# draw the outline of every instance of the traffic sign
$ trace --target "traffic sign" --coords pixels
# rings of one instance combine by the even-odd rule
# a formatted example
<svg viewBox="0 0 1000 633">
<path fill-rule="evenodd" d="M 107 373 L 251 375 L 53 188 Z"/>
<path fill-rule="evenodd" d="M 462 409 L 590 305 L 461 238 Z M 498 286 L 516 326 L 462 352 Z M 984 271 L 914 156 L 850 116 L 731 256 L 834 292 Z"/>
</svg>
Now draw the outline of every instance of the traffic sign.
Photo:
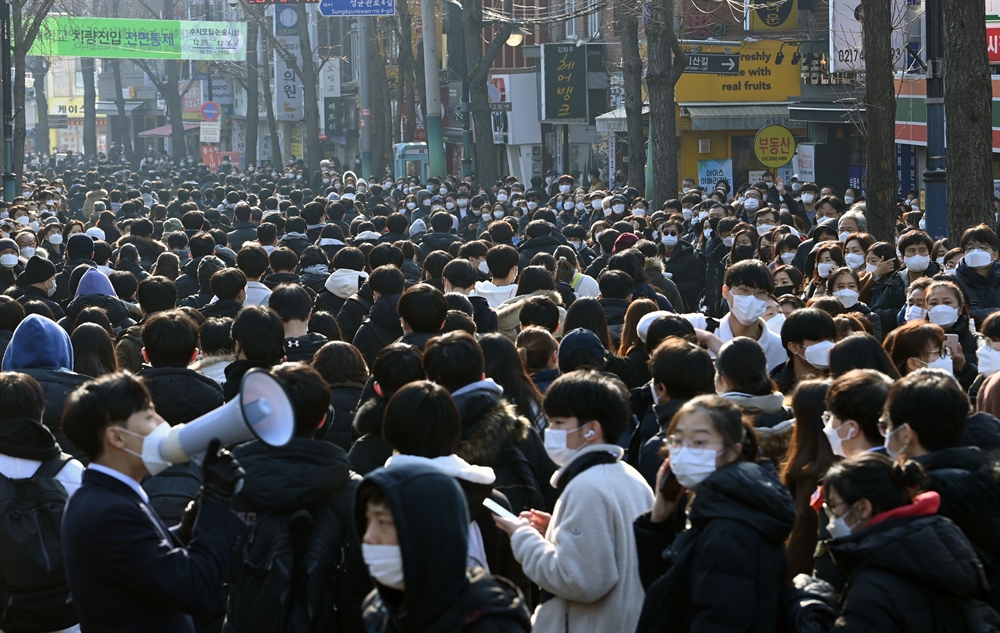
<svg viewBox="0 0 1000 633">
<path fill-rule="evenodd" d="M 786 165 L 791 162 L 796 150 L 796 144 L 793 133 L 782 125 L 770 125 L 759 130 L 754 139 L 754 148 L 755 156 L 760 163 L 770 169 L 775 169 Z"/>
<path fill-rule="evenodd" d="M 201 143 L 220 143 L 221 139 L 221 123 L 217 121 L 213 122 L 205 121 L 200 124 L 199 134 Z"/>
<path fill-rule="evenodd" d="M 730 75 L 739 75 L 739 64 L 740 54 L 700 53 L 697 54 L 689 53 L 687 63 L 684 72 L 688 73 L 705 74 Z"/>
<path fill-rule="evenodd" d="M 219 105 L 211 100 L 202 104 L 201 109 L 201 115 L 204 121 L 217 121 L 221 115 L 221 109 Z"/>
<path fill-rule="evenodd" d="M 512 112 L 512 102 L 490 102 L 489 107 L 490 111 L 495 112 Z"/>
<path fill-rule="evenodd" d="M 319 10 L 322 15 L 332 17 L 339 17 L 390 16 L 395 15 L 395 0 L 321 0 Z"/>
</svg>

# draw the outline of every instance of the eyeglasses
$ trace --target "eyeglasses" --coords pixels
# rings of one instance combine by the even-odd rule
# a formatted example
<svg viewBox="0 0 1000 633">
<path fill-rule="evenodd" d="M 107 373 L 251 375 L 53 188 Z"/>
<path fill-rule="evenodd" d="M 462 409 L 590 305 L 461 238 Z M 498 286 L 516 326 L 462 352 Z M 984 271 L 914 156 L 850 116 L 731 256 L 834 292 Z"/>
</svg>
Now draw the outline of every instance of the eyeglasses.
<svg viewBox="0 0 1000 633">
<path fill-rule="evenodd" d="M 829 411 L 824 411 L 821 416 L 821 419 L 824 425 L 831 425 L 834 415 Z"/>
<path fill-rule="evenodd" d="M 883 437 L 887 437 L 897 431 L 905 425 L 905 423 L 897 426 L 892 423 L 890 419 L 880 418 L 877 425 L 879 433 Z M 894 427 L 890 430 L 890 426 Z"/>
<path fill-rule="evenodd" d="M 968 254 L 975 250 L 981 250 L 988 253 L 993 253 L 993 248 L 988 245 L 976 244 L 968 244 L 963 250 L 965 254 Z"/>
<path fill-rule="evenodd" d="M 671 435 L 664 438 L 663 443 L 672 452 L 677 451 L 686 446 L 695 456 L 700 457 L 711 451 L 716 452 L 710 447 L 723 444 L 720 440 L 712 440 L 698 439 L 687 441 L 680 437 L 675 435 Z"/>
<path fill-rule="evenodd" d="M 756 289 L 746 286 L 738 286 L 730 289 L 730 292 L 735 295 L 744 297 L 752 295 L 756 298 L 763 301 L 767 301 L 771 295 L 766 289 Z"/>
<path fill-rule="evenodd" d="M 838 503 L 832 504 L 823 503 L 823 509 L 825 513 L 831 521 L 838 518 L 835 513 L 835 508 L 845 505 L 849 505 L 847 501 L 842 501 Z M 844 516 L 846 516 L 846 512 Z"/>
</svg>

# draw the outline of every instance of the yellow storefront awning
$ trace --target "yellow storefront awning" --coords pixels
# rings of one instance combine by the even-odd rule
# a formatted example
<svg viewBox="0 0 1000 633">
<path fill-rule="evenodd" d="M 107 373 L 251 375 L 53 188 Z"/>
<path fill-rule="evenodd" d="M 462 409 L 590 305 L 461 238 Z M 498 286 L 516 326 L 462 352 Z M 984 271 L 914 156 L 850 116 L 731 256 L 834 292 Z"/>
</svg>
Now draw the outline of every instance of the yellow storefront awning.
<svg viewBox="0 0 1000 633">
<path fill-rule="evenodd" d="M 755 130 L 771 125 L 790 126 L 788 102 L 740 102 L 735 103 L 678 103 L 680 110 L 680 116 L 691 118 L 691 130 Z"/>
</svg>

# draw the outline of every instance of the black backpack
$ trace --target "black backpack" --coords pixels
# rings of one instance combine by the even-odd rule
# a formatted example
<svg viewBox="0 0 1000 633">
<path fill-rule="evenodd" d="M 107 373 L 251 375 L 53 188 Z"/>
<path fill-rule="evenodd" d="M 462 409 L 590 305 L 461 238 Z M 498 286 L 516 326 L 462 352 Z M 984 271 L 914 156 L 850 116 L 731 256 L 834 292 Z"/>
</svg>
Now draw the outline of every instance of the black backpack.
<svg viewBox="0 0 1000 633">
<path fill-rule="evenodd" d="M 189 502 L 195 499 L 201 487 L 200 467 L 193 462 L 172 465 L 157 475 L 146 477 L 142 482 L 142 487 L 149 497 L 148 505 L 154 509 L 165 525 L 173 526 L 178 524 Z"/>
<path fill-rule="evenodd" d="M 289 515 L 259 514 L 243 540 L 242 554 L 234 563 L 229 584 L 229 596 L 224 633 L 249 631 L 302 633 L 338 631 L 339 591 L 338 576 L 343 566 L 343 533 L 332 503 L 310 509 L 301 509 Z"/>
<path fill-rule="evenodd" d="M 61 539 L 61 522 L 68 495 L 62 484 L 54 478 L 72 457 L 62 454 L 43 463 L 31 478 L 10 479 L 0 474 L 0 597 L 3 601 L 0 616 L 0 628 L 7 633 L 17 633 L 21 631 L 52 631 L 71 627 L 78 621 L 72 605 L 65 570 Z"/>
</svg>

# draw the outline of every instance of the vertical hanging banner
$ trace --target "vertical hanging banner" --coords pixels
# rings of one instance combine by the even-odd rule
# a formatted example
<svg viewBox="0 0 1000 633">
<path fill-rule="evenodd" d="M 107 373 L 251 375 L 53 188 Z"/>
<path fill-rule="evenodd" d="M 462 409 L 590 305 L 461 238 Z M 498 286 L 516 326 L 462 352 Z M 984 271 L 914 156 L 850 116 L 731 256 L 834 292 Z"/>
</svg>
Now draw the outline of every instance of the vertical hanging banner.
<svg viewBox="0 0 1000 633">
<path fill-rule="evenodd" d="M 205 60 L 244 62 L 246 55 L 247 23 L 228 22 L 127 19 L 58 16 L 49 16 L 44 19 L 37 37 L 28 54 L 33 56 L 144 59 Z"/>
<path fill-rule="evenodd" d="M 279 51 L 274 50 L 274 80 L 275 118 L 280 121 L 301 121 L 304 117 L 304 100 L 301 80 Z M 275 5 L 274 34 L 284 49 L 294 56 L 297 64 L 301 67 L 303 59 L 298 32 L 298 17 L 295 6 L 287 6 Z"/>
<path fill-rule="evenodd" d="M 542 86 L 541 102 L 542 106 L 542 123 L 588 123 L 587 60 L 587 47 L 570 44 L 546 44 L 541 46 Z"/>
</svg>

